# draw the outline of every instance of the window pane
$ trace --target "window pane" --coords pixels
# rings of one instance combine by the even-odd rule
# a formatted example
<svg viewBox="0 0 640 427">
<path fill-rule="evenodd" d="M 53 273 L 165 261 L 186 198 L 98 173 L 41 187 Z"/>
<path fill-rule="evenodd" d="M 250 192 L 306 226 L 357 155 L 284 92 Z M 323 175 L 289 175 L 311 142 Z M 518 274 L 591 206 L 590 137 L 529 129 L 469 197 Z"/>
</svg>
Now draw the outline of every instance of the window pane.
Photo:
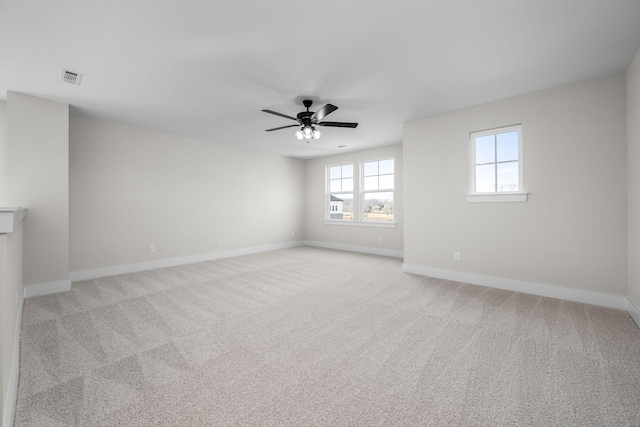
<svg viewBox="0 0 640 427">
<path fill-rule="evenodd" d="M 347 191 L 352 192 L 353 190 L 353 178 L 342 179 L 342 191 Z"/>
<path fill-rule="evenodd" d="M 495 135 L 489 135 L 475 138 L 475 164 L 481 164 L 495 162 L 495 148 L 494 139 Z"/>
<path fill-rule="evenodd" d="M 367 221 L 393 221 L 393 192 L 373 192 L 373 193 L 364 193 L 364 219 Z"/>
<path fill-rule="evenodd" d="M 497 135 L 497 161 L 503 161 L 518 160 L 518 131 L 511 131 L 513 132 L 502 133 Z"/>
<path fill-rule="evenodd" d="M 368 162 L 364 163 L 364 176 L 368 176 L 377 175 L 378 173 L 378 162 L 376 161 L 374 162 Z"/>
<path fill-rule="evenodd" d="M 476 192 L 480 193 L 489 192 L 496 192 L 495 179 L 495 164 L 491 164 L 489 165 L 484 165 L 476 166 Z"/>
<path fill-rule="evenodd" d="M 498 182 L 497 189 L 498 192 L 506 192 L 519 191 L 519 185 L 518 162 L 510 162 L 508 163 L 502 163 L 497 165 L 497 178 Z"/>
<path fill-rule="evenodd" d="M 341 167 L 339 166 L 335 167 L 331 167 L 330 170 L 330 179 L 334 179 L 341 178 Z"/>
<path fill-rule="evenodd" d="M 387 159 L 389 160 L 384 160 L 379 162 L 379 174 L 390 174 L 394 173 L 394 159 Z"/>
<path fill-rule="evenodd" d="M 340 179 L 330 180 L 330 191 L 333 192 L 338 192 L 342 191 L 341 184 L 342 179 L 341 181 Z"/>
<path fill-rule="evenodd" d="M 394 187 L 394 175 L 382 175 L 380 176 L 379 177 L 379 188 L 382 189 L 393 189 Z"/>
<path fill-rule="evenodd" d="M 370 177 L 365 177 L 364 180 L 364 190 L 366 191 L 373 190 L 377 190 L 378 188 L 378 176 L 372 176 Z"/>
<path fill-rule="evenodd" d="M 353 220 L 353 194 L 351 193 L 349 194 L 336 194 L 338 195 L 330 194 L 329 219 L 336 220 Z"/>
<path fill-rule="evenodd" d="M 348 164 L 350 165 L 343 165 L 342 168 L 342 178 L 352 178 L 353 176 L 353 164 Z"/>
</svg>

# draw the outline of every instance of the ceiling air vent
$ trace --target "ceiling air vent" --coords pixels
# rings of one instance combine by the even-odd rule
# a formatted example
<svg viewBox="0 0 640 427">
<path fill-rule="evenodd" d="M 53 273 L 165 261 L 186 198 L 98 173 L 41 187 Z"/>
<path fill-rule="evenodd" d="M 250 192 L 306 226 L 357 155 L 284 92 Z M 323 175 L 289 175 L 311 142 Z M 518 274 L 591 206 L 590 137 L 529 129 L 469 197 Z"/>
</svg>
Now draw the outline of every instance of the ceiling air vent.
<svg viewBox="0 0 640 427">
<path fill-rule="evenodd" d="M 62 69 L 61 72 L 61 79 L 62 81 L 76 85 L 80 85 L 81 79 L 82 79 L 82 75 L 81 73 L 73 72 L 68 70 Z"/>
</svg>

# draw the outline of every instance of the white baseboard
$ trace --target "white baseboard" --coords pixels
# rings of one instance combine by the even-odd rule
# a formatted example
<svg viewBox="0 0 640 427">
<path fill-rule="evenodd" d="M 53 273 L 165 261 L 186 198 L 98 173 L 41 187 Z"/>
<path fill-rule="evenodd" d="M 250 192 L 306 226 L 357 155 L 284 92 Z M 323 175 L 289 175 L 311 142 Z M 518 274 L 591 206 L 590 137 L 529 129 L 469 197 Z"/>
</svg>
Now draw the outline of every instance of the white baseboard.
<svg viewBox="0 0 640 427">
<path fill-rule="evenodd" d="M 63 280 L 59 281 L 37 284 L 28 285 L 24 286 L 24 297 L 26 298 L 39 296 L 69 291 L 71 290 L 71 280 Z"/>
<path fill-rule="evenodd" d="M 385 256 L 400 258 L 404 257 L 403 251 L 380 248 L 361 246 L 319 241 L 305 240 L 304 245 L 340 250 Z"/>
<path fill-rule="evenodd" d="M 627 307 L 626 306 L 627 311 L 632 318 L 638 326 L 639 328 L 640 326 L 640 309 L 634 302 L 631 298 L 627 297 L 626 299 Z"/>
<path fill-rule="evenodd" d="M 14 346 L 13 359 L 10 368 L 8 386 L 6 397 L 3 410 L 3 426 L 13 426 L 18 387 L 19 369 L 19 361 L 20 335 L 24 302 L 24 296 L 21 295 L 18 306 L 17 313 L 16 327 L 14 333 Z"/>
<path fill-rule="evenodd" d="M 70 272 L 69 276 L 72 281 L 88 280 L 97 278 L 163 268 L 214 260 L 281 249 L 285 249 L 304 245 L 303 241 L 288 242 L 258 246 L 226 251 L 165 259 L 138 263 L 107 267 L 95 269 Z"/>
<path fill-rule="evenodd" d="M 627 309 L 627 297 L 595 291 L 577 289 L 505 278 L 456 271 L 415 265 L 405 263 L 403 266 L 403 272 L 425 276 L 473 284 L 519 292 L 548 297 L 625 310 Z"/>
</svg>

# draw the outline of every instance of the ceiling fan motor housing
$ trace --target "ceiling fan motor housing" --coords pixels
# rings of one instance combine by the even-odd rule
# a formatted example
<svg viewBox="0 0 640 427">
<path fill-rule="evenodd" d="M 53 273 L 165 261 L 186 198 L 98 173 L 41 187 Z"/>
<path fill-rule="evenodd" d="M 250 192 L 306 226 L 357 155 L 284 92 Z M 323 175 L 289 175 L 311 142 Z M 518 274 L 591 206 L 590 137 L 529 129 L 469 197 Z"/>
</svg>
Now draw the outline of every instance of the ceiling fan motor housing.
<svg viewBox="0 0 640 427">
<path fill-rule="evenodd" d="M 313 117 L 314 112 L 309 111 L 309 109 L 313 103 L 313 101 L 311 100 L 303 100 L 303 104 L 307 110 L 306 112 L 301 112 L 297 114 L 297 117 L 301 124 L 306 125 L 310 125 L 312 120 L 311 119 L 312 115 Z"/>
<path fill-rule="evenodd" d="M 311 117 L 313 116 L 314 112 L 308 111 L 304 112 L 297 113 L 297 117 L 299 121 L 303 124 L 310 124 L 311 122 Z"/>
</svg>

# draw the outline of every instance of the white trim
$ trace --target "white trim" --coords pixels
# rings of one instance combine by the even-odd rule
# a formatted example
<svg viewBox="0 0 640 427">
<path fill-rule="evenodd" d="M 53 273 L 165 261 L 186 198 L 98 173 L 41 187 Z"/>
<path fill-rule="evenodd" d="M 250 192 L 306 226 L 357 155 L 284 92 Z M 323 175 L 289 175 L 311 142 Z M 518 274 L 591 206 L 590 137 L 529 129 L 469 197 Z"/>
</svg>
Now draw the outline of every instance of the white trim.
<svg viewBox="0 0 640 427">
<path fill-rule="evenodd" d="M 22 316 L 24 303 L 24 298 L 21 294 L 20 297 L 17 312 L 16 327 L 14 333 L 14 347 L 13 358 L 10 369 L 6 400 L 4 403 L 3 418 L 3 426 L 13 426 L 17 396 L 19 373 L 19 362 L 20 336 L 22 320 Z"/>
<path fill-rule="evenodd" d="M 626 298 L 626 302 L 627 304 L 626 309 L 629 314 L 638 326 L 639 328 L 640 326 L 640 308 L 635 304 L 632 299 L 628 297 Z"/>
<path fill-rule="evenodd" d="M 400 258 L 404 257 L 403 251 L 380 248 L 353 245 L 349 245 L 337 243 L 308 240 L 304 240 L 304 245 L 332 249 L 355 252 L 370 254 Z"/>
<path fill-rule="evenodd" d="M 165 259 L 153 261 L 122 265 L 106 267 L 95 269 L 70 272 L 69 277 L 73 281 L 87 280 L 97 278 L 143 271 L 176 266 L 226 258 L 280 249 L 285 249 L 304 245 L 303 241 L 288 242 L 266 245 L 218 252 Z"/>
<path fill-rule="evenodd" d="M 18 207 L 0 207 L 0 233 L 10 233 L 14 232 L 20 223 L 24 218 L 26 214 L 26 208 Z"/>
<path fill-rule="evenodd" d="M 366 227 L 389 228 L 396 228 L 396 222 L 390 222 L 389 223 L 383 222 L 365 222 L 342 220 L 325 220 L 324 223 L 326 225 L 351 226 Z"/>
<path fill-rule="evenodd" d="M 486 203 L 509 202 L 526 202 L 528 198 L 528 193 L 486 193 L 482 194 L 472 194 L 466 195 L 466 201 L 472 203 Z"/>
<path fill-rule="evenodd" d="M 60 281 L 52 282 L 36 284 L 28 285 L 24 286 L 24 297 L 26 298 L 40 296 L 57 293 L 71 291 L 71 280 L 62 280 Z"/>
<path fill-rule="evenodd" d="M 571 288 L 492 276 L 414 265 L 404 263 L 403 268 L 404 272 L 413 274 L 485 286 L 495 288 L 566 300 L 624 310 L 626 309 L 626 297 L 602 292 Z"/>
</svg>

